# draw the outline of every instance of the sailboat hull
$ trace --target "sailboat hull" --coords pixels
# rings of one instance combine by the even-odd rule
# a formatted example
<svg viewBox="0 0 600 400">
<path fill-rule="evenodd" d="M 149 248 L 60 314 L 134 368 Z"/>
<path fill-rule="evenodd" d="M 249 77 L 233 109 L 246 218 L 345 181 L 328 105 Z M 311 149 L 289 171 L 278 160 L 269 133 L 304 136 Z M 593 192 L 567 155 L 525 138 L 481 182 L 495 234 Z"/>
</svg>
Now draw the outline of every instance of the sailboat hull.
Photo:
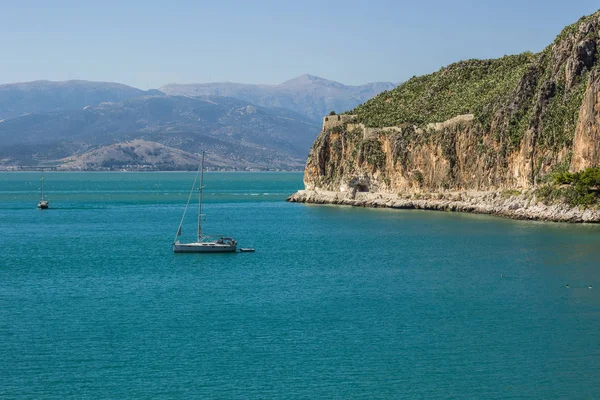
<svg viewBox="0 0 600 400">
<path fill-rule="evenodd" d="M 238 246 L 234 244 L 223 244 L 212 242 L 202 242 L 200 243 L 188 243 L 184 244 L 180 243 L 173 243 L 173 249 L 174 253 L 217 253 L 232 252 L 236 252 Z"/>
<path fill-rule="evenodd" d="M 48 201 L 43 201 L 43 200 L 39 202 L 37 207 L 41 209 L 47 209 L 49 208 L 49 204 Z"/>
</svg>

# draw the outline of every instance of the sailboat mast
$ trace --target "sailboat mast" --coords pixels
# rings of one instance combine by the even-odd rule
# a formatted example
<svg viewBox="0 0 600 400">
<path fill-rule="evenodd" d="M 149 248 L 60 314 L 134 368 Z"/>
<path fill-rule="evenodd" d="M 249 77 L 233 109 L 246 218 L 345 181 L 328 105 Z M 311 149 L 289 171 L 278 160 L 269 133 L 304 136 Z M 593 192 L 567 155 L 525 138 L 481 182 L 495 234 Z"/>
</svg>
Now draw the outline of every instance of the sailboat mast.
<svg viewBox="0 0 600 400">
<path fill-rule="evenodd" d="M 198 242 L 201 242 L 202 230 L 201 226 L 202 208 L 203 188 L 203 184 L 204 164 L 205 152 L 202 153 L 201 172 L 201 176 L 199 192 L 198 218 Z"/>
<path fill-rule="evenodd" d="M 44 180 L 43 171 L 42 169 L 41 186 L 41 200 L 44 200 Z"/>
<path fill-rule="evenodd" d="M 180 222 L 176 235 L 174 239 L 174 243 L 176 242 L 178 237 L 181 236 L 182 232 L 182 227 L 187 211 L 195 189 L 195 186 L 198 180 L 198 176 L 200 175 L 201 171 L 201 167 L 199 166 L 198 170 L 195 176 L 195 178 L 191 187 L 183 215 Z"/>
</svg>

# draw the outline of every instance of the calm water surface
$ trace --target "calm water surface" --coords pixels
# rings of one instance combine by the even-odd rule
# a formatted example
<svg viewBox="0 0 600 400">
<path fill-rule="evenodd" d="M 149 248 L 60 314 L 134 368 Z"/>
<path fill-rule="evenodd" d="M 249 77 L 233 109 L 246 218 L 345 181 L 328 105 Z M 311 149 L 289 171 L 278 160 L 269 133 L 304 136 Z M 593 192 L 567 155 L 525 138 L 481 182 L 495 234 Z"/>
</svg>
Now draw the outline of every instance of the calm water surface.
<svg viewBox="0 0 600 400">
<path fill-rule="evenodd" d="M 52 210 L 37 211 L 39 173 L 0 173 L 0 397 L 5 398 L 552 398 L 600 398 L 600 226 L 526 222 L 462 214 L 287 204 L 284 197 L 303 185 L 299 173 L 206 173 L 205 232 L 234 235 L 242 246 L 257 248 L 255 253 L 201 255 L 172 253 L 171 246 L 194 173 L 46 173 L 46 187 Z M 194 208 L 184 226 L 184 239 L 194 239 Z"/>
</svg>

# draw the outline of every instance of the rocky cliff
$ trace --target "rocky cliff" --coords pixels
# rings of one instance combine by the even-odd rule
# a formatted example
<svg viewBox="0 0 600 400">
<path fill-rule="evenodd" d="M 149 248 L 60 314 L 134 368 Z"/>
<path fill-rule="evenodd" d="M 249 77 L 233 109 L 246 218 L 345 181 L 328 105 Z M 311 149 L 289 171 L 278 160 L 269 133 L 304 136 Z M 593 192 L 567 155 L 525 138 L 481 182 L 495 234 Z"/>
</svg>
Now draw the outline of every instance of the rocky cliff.
<svg viewBox="0 0 600 400">
<path fill-rule="evenodd" d="M 567 171 L 573 172 L 600 165 L 600 11 L 565 28 L 552 44 L 538 54 L 526 53 L 493 60 L 470 60 L 450 65 L 433 74 L 413 78 L 393 90 L 384 92 L 342 116 L 328 116 L 308 158 L 304 179 L 307 191 L 324 191 L 341 193 L 345 199 L 354 199 L 359 191 L 391 196 L 409 197 L 469 191 L 526 194 L 528 208 L 538 204 L 540 199 L 535 190 L 554 174 Z M 314 194 L 303 193 L 291 198 L 296 201 L 315 201 Z M 588 214 L 588 218 L 566 218 L 570 220 L 596 220 Z M 565 220 L 549 215 L 541 219 Z"/>
</svg>

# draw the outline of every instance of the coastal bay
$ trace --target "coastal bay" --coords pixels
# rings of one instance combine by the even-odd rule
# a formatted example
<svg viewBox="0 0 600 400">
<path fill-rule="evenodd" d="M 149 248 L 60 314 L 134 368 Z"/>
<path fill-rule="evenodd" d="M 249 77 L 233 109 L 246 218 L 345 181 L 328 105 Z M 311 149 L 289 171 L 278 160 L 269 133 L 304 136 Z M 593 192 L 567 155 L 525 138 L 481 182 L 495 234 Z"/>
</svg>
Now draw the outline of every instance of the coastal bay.
<svg viewBox="0 0 600 400">
<path fill-rule="evenodd" d="M 600 226 L 511 220 L 484 215 L 285 203 L 286 196 L 302 188 L 302 173 L 206 173 L 206 233 L 233 235 L 242 245 L 256 248 L 256 253 L 208 255 L 173 255 L 172 242 L 194 173 L 52 173 L 45 174 L 51 210 L 36 210 L 38 173 L 0 173 L 0 398 L 238 397 L 449 398 L 592 398 L 600 391 L 598 359 L 600 324 L 600 274 L 598 270 Z M 184 235 L 194 235 L 194 220 L 184 226 Z"/>
</svg>

